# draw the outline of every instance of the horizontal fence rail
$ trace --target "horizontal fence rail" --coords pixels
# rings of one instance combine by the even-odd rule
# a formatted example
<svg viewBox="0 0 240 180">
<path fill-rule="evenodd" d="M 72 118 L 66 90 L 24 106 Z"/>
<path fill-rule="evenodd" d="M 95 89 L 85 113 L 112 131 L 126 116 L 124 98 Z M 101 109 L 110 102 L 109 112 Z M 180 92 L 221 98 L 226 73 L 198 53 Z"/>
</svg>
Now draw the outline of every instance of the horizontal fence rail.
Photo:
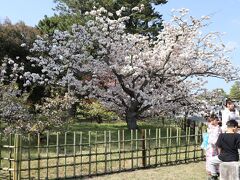
<svg viewBox="0 0 240 180">
<path fill-rule="evenodd" d="M 133 130 L 101 131 L 54 133 L 50 133 L 24 136 L 20 135 L 11 135 L 7 137 L 0 136 L 0 179 L 12 179 L 16 180 L 29 179 L 65 179 L 80 178 L 125 171 L 129 171 L 137 169 L 161 166 L 164 165 L 174 165 L 182 163 L 187 163 L 195 161 L 204 160 L 204 154 L 200 146 L 203 129 L 197 127 L 194 129 L 188 128 L 184 131 L 179 128 L 171 128 L 167 127 L 153 130 L 148 129 L 140 130 Z"/>
</svg>

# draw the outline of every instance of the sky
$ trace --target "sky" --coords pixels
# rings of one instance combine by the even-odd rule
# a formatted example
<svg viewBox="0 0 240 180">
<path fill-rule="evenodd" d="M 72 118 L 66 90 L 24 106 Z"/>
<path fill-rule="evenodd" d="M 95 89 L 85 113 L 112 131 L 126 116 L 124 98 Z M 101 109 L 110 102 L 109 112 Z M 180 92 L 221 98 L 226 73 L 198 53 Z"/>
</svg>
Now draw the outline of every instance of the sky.
<svg viewBox="0 0 240 180">
<path fill-rule="evenodd" d="M 19 22 L 21 20 L 25 22 L 25 24 L 29 25 L 30 26 L 34 26 L 38 24 L 39 20 L 43 19 L 45 14 L 46 15 L 51 16 L 54 14 L 53 8 L 55 7 L 55 3 L 51 0 L 0 0 L 0 22 L 3 22 L 6 17 L 8 17 L 11 21 L 13 23 Z"/>
<path fill-rule="evenodd" d="M 223 39 L 224 43 L 231 47 L 234 47 L 234 50 L 231 54 L 231 59 L 232 63 L 236 66 L 240 66 L 240 32 L 239 34 L 240 26 L 240 15 L 239 11 L 240 5 L 240 0 L 230 0 L 226 1 L 222 0 L 203 0 L 199 1 L 193 0 L 170 0 L 167 4 L 156 7 L 156 10 L 160 12 L 163 16 L 163 19 L 167 21 L 170 19 L 171 11 L 173 9 L 186 8 L 190 10 L 190 15 L 196 17 L 200 17 L 204 15 L 208 15 L 211 17 L 210 24 L 206 31 L 216 31 L 220 32 L 225 33 Z M 3 22 L 6 17 L 10 19 L 12 23 L 23 21 L 30 26 L 34 26 L 38 24 L 39 20 L 43 19 L 44 15 L 51 16 L 54 14 L 53 8 L 55 7 L 53 0 L 0 0 L 0 22 Z M 229 94 L 230 89 L 234 82 L 227 83 L 223 80 L 219 80 L 215 78 L 211 78 L 206 86 L 210 90 L 218 88 L 223 88 Z"/>
</svg>

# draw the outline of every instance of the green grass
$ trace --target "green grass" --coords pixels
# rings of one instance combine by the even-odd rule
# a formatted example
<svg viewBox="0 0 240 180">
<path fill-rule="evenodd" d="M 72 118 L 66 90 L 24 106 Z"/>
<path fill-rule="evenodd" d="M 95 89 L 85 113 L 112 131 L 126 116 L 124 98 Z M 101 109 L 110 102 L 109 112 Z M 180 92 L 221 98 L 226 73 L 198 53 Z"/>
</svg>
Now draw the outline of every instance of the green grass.
<svg viewBox="0 0 240 180">
<path fill-rule="evenodd" d="M 205 162 L 203 161 L 199 161 L 201 162 L 196 162 L 187 164 L 183 164 L 175 166 L 162 166 L 155 168 L 141 170 L 129 172 L 125 172 L 109 175 L 107 175 L 96 177 L 91 178 L 91 180 L 122 180 L 126 179 L 135 180 L 183 180 L 203 180 L 207 179 L 207 177 L 205 167 Z"/>
<path fill-rule="evenodd" d="M 125 121 L 120 121 L 120 120 L 118 121 L 108 122 L 104 122 L 100 124 L 99 124 L 95 122 L 89 123 L 91 122 L 76 122 L 66 127 L 66 130 L 71 131 L 103 131 L 116 130 L 123 129 L 128 130 L 127 125 Z M 177 125 L 172 123 L 175 121 L 169 120 L 165 120 L 165 121 L 158 119 L 154 119 L 150 120 L 141 120 L 137 121 L 137 122 L 139 129 L 154 129 L 162 127 L 170 127 L 175 126 Z"/>
</svg>

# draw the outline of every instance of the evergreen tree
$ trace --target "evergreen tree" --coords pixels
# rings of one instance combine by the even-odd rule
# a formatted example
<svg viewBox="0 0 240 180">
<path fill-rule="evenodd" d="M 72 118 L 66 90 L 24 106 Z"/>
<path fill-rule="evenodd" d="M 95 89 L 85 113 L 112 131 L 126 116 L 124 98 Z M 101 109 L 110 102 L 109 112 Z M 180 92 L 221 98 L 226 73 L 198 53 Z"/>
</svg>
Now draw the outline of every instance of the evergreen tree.
<svg viewBox="0 0 240 180">
<path fill-rule="evenodd" d="M 106 8 L 110 12 L 114 13 L 122 7 L 126 7 L 126 11 L 124 11 L 125 15 L 131 15 L 129 20 L 126 23 L 126 31 L 133 34 L 138 33 L 148 35 L 152 37 L 156 36 L 158 32 L 162 29 L 162 15 L 155 11 L 153 5 L 160 5 L 168 2 L 165 0 L 93 0 L 54 0 L 57 4 L 56 10 L 59 12 L 59 15 L 55 15 L 55 16 L 51 18 L 45 17 L 45 19 L 39 22 L 38 27 L 41 30 L 46 33 L 51 32 L 55 29 L 63 30 L 63 29 L 67 30 L 72 24 L 77 23 L 84 23 L 82 16 L 86 11 L 91 11 L 93 7 L 102 7 Z M 144 5 L 144 9 L 142 12 L 133 14 L 134 10 L 133 8 L 137 6 L 142 6 L 140 5 Z M 69 17 L 69 12 L 74 13 L 76 17 Z M 114 15 L 113 18 L 117 19 L 117 15 Z"/>
<path fill-rule="evenodd" d="M 78 15 L 80 14 L 72 15 L 65 14 L 63 15 L 59 15 L 55 14 L 54 16 L 50 17 L 49 17 L 45 15 L 44 19 L 40 20 L 38 24 L 37 29 L 39 29 L 40 30 L 42 34 L 49 34 L 49 35 L 53 34 L 54 30 L 61 30 L 59 31 L 71 30 L 71 26 L 74 24 L 82 24 L 83 22 L 82 18 Z"/>
</svg>

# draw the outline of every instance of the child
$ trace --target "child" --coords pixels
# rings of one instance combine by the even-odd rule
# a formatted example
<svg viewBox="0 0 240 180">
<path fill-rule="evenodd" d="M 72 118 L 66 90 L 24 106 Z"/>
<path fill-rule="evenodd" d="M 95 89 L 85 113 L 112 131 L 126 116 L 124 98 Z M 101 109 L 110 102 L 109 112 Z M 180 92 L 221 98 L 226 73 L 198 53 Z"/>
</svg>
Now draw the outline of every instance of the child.
<svg viewBox="0 0 240 180">
<path fill-rule="evenodd" d="M 221 162 L 225 162 L 238 161 L 239 159 L 238 150 L 240 147 L 240 134 L 237 133 L 238 124 L 236 120 L 230 120 L 226 123 L 227 127 L 226 133 L 224 133 L 220 134 L 216 143 L 216 145 L 218 148 L 220 152 L 220 154 L 211 158 L 210 157 L 209 165 L 209 169 L 211 173 L 211 179 L 215 180 L 216 178 L 217 180 L 218 172 L 216 166 L 220 164 Z"/>
<path fill-rule="evenodd" d="M 208 123 L 209 121 L 208 126 L 207 132 L 208 134 L 208 145 L 206 149 L 206 169 L 209 175 L 210 173 L 211 175 L 210 166 L 210 159 L 214 156 L 215 156 L 219 154 L 217 146 L 215 145 L 217 141 L 219 134 L 220 136 L 221 130 L 221 129 L 219 125 L 218 124 L 218 117 L 214 115 L 211 115 L 209 118 Z M 216 165 L 216 167 L 218 173 L 218 168 Z"/>
</svg>

